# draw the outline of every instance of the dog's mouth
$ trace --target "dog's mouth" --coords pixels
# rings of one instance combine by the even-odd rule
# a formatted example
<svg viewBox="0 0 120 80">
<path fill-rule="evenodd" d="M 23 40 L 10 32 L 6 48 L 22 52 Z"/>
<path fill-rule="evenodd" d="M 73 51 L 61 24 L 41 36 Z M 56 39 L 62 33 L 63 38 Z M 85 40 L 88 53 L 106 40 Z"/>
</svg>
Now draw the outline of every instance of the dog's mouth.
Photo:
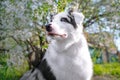
<svg viewBox="0 0 120 80">
<path fill-rule="evenodd" d="M 54 36 L 52 37 L 57 36 L 59 36 L 63 38 L 66 38 L 67 36 L 67 34 L 63 33 L 65 34 L 60 34 L 52 32 L 48 32 L 49 37 L 50 36 Z"/>
</svg>

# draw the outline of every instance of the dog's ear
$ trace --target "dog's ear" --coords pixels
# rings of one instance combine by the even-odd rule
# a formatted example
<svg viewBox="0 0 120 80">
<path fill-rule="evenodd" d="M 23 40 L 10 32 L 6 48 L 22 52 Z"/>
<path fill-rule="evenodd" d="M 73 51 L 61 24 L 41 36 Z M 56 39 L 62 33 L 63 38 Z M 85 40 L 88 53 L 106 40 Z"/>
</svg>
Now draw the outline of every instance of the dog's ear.
<svg viewBox="0 0 120 80">
<path fill-rule="evenodd" d="M 78 25 L 79 24 L 83 23 L 84 17 L 84 15 L 83 14 L 76 11 L 73 10 L 75 9 L 69 9 L 68 14 L 72 16 L 74 16 L 75 21 Z"/>
<path fill-rule="evenodd" d="M 74 17 L 77 24 L 82 24 L 84 19 L 84 15 L 81 13 L 76 12 L 72 12 L 72 14 Z"/>
</svg>

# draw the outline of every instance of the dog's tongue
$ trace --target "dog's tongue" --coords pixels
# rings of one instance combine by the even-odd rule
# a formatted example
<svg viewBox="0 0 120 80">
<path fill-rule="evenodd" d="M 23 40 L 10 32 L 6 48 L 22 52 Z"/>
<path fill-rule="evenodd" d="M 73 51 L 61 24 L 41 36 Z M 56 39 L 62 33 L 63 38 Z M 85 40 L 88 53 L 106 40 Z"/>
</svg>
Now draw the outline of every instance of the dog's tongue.
<svg viewBox="0 0 120 80">
<path fill-rule="evenodd" d="M 66 38 L 66 34 L 61 34 L 50 32 L 48 32 L 48 35 L 53 36 L 59 36 L 65 38 Z"/>
</svg>

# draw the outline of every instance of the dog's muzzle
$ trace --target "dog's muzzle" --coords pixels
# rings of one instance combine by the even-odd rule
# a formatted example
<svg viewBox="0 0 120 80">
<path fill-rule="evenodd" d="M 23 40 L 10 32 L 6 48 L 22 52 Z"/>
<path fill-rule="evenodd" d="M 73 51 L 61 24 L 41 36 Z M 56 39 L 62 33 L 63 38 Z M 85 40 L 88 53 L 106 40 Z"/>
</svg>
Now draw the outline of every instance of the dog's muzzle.
<svg viewBox="0 0 120 80">
<path fill-rule="evenodd" d="M 52 26 L 53 25 L 49 24 L 45 26 L 46 28 L 47 34 L 50 36 L 55 36 L 56 34 L 53 30 Z"/>
<path fill-rule="evenodd" d="M 60 34 L 55 31 L 52 25 L 53 24 L 47 24 L 49 25 L 45 25 L 47 33 L 47 35 L 54 37 L 55 36 L 59 36 L 63 38 L 67 38 L 67 34 L 66 33 Z"/>
</svg>

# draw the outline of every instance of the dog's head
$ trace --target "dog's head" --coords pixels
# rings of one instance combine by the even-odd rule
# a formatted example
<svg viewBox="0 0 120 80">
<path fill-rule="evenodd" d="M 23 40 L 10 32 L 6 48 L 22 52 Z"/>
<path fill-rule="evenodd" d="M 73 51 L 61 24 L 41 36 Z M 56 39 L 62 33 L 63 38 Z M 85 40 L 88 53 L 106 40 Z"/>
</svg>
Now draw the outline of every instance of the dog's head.
<svg viewBox="0 0 120 80">
<path fill-rule="evenodd" d="M 78 38 L 78 36 L 82 33 L 83 29 L 82 23 L 84 18 L 84 15 L 81 13 L 76 12 L 72 11 L 67 11 L 69 12 L 62 12 L 54 16 L 52 21 L 47 25 L 46 24 L 46 29 L 48 37 L 56 40 L 63 40 L 73 38 Z"/>
</svg>

